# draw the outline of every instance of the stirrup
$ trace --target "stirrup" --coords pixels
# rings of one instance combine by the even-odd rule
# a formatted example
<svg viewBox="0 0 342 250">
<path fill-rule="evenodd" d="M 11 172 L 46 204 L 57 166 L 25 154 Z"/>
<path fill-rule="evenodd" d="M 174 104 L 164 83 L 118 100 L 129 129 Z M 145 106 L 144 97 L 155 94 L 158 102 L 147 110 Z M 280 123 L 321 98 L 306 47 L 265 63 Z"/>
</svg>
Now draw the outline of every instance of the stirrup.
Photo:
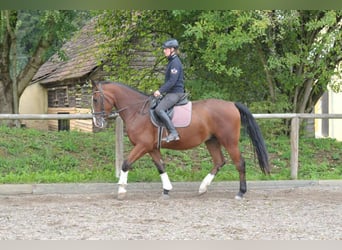
<svg viewBox="0 0 342 250">
<path fill-rule="evenodd" d="M 166 141 L 167 143 L 172 141 L 176 141 L 180 140 L 180 138 L 178 134 L 169 134 L 168 136 L 162 139 L 162 141 Z"/>
</svg>

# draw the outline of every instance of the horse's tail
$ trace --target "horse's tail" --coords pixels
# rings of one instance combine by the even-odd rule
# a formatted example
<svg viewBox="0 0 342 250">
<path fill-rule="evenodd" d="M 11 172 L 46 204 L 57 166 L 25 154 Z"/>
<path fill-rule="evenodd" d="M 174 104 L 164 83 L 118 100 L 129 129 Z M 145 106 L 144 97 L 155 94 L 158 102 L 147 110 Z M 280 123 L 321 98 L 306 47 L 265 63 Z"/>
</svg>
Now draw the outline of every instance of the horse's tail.
<svg viewBox="0 0 342 250">
<path fill-rule="evenodd" d="M 263 137 L 261 133 L 261 131 L 255 119 L 252 114 L 246 106 L 240 103 L 234 103 L 240 113 L 242 125 L 246 127 L 247 131 L 248 134 L 251 139 L 253 145 L 256 152 L 260 168 L 264 174 L 269 174 L 270 172 L 269 162 L 268 158 L 268 154 Z"/>
</svg>

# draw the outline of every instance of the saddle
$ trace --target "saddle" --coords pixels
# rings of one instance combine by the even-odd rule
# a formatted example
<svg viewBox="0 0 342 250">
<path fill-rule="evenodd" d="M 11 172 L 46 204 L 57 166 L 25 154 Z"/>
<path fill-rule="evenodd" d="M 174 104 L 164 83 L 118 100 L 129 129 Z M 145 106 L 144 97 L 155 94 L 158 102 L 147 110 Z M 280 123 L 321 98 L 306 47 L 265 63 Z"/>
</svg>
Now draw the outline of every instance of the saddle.
<svg viewBox="0 0 342 250">
<path fill-rule="evenodd" d="M 175 127 L 188 127 L 191 121 L 192 106 L 192 102 L 187 99 L 187 95 L 185 94 L 174 106 L 166 111 L 167 115 L 169 116 L 172 122 Z M 165 128 L 165 126 L 158 116 L 155 112 L 155 109 L 161 99 L 153 98 L 150 102 L 150 117 L 152 124 L 158 128 L 158 139 L 157 148 L 160 148 L 162 135 Z"/>
<path fill-rule="evenodd" d="M 192 102 L 187 99 L 187 95 L 185 94 L 174 106 L 166 111 L 167 114 L 170 118 L 172 122 L 175 127 L 187 127 L 190 123 L 191 120 Z M 151 122 L 157 127 L 166 127 L 155 112 L 155 109 L 161 99 L 155 98 L 153 98 L 150 103 L 150 114 Z"/>
</svg>

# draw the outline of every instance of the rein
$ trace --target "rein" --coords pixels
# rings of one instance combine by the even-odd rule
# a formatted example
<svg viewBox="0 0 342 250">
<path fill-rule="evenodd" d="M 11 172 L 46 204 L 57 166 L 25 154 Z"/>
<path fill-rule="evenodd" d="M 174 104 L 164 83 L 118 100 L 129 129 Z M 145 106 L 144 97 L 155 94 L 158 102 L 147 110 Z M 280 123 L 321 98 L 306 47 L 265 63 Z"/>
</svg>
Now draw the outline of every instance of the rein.
<svg viewBox="0 0 342 250">
<path fill-rule="evenodd" d="M 144 113 L 144 111 L 147 105 L 150 101 L 150 100 L 154 98 L 152 95 L 150 96 L 144 101 L 140 103 L 144 103 L 140 111 L 140 114 L 145 115 L 149 112 L 148 111 Z"/>
</svg>

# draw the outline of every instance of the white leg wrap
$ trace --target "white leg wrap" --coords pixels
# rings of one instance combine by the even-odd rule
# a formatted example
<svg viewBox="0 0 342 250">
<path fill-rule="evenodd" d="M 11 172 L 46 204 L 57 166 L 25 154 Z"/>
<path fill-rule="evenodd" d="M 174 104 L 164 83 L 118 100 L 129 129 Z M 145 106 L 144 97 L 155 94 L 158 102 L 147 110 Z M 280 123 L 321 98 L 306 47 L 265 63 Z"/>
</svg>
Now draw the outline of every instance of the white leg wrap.
<svg viewBox="0 0 342 250">
<path fill-rule="evenodd" d="M 124 185 L 120 184 L 119 183 L 118 194 L 125 194 L 127 191 Z"/>
<path fill-rule="evenodd" d="M 160 175 L 162 181 L 163 189 L 168 190 L 172 190 L 172 185 L 167 174 L 168 173 L 164 173 Z"/>
<path fill-rule="evenodd" d="M 129 171 L 124 172 L 124 171 L 123 172 L 121 169 L 120 176 L 118 184 L 127 185 L 128 173 Z"/>
<path fill-rule="evenodd" d="M 203 180 L 201 184 L 199 189 L 199 193 L 201 194 L 206 192 L 208 187 L 211 183 L 215 176 L 216 175 L 214 175 L 210 173 L 203 179 Z"/>
<path fill-rule="evenodd" d="M 126 188 L 127 184 L 128 174 L 129 171 L 127 171 L 125 172 L 121 170 L 120 174 L 119 183 L 118 181 L 119 186 L 118 190 L 118 194 L 122 194 L 127 192 Z"/>
</svg>

